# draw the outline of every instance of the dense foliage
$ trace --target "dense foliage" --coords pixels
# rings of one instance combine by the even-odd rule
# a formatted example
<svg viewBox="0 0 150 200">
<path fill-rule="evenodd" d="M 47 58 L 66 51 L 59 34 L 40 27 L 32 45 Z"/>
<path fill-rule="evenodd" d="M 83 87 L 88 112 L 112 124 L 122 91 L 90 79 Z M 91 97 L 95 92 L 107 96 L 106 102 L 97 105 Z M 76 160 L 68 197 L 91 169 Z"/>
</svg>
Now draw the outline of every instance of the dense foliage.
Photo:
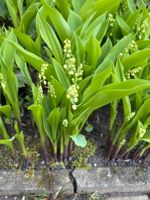
<svg viewBox="0 0 150 200">
<path fill-rule="evenodd" d="M 0 103 L 0 129 L 1 135 L 0 144 L 3 144 L 14 150 L 14 141 L 17 140 L 20 145 L 23 155 L 27 158 L 30 151 L 25 145 L 25 136 L 21 128 L 22 120 L 24 116 L 21 112 L 26 105 L 31 118 L 35 123 L 39 133 L 41 144 L 46 159 L 47 161 L 49 156 L 47 150 L 49 146 L 51 155 L 56 160 L 67 160 L 71 154 L 74 144 L 83 148 L 87 145 L 86 136 L 82 134 L 82 129 L 88 118 L 95 110 L 109 104 L 110 108 L 110 133 L 104 133 L 108 135 L 108 145 L 106 149 L 108 159 L 127 158 L 131 156 L 130 151 L 135 159 L 146 156 L 150 148 L 150 68 L 149 64 L 150 52 L 150 10 L 146 1 L 140 0 L 135 2 L 132 0 L 65 0 L 36 0 L 32 1 L 28 0 L 3 0 L 0 4 L 2 22 L 0 33 L 0 92 L 1 96 Z M 122 105 L 124 119 L 120 128 L 117 130 L 116 126 L 117 112 L 119 105 Z M 23 90 L 28 92 L 28 98 L 25 106 L 20 93 Z M 13 134 L 8 133 L 7 128 L 8 124 L 14 129 Z"/>
</svg>

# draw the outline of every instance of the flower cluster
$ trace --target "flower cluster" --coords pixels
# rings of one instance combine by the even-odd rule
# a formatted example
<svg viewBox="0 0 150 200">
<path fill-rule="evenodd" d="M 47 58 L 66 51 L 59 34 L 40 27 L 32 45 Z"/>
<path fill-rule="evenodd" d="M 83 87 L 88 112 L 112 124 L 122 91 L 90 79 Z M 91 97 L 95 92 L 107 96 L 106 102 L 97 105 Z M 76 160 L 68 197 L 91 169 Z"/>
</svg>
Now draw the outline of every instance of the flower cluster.
<svg viewBox="0 0 150 200">
<path fill-rule="evenodd" d="M 139 137 L 142 138 L 146 132 L 146 129 L 144 128 L 139 128 L 138 133 L 139 133 Z"/>
<path fill-rule="evenodd" d="M 127 121 L 129 121 L 135 116 L 135 112 L 130 113 L 127 117 Z"/>
<path fill-rule="evenodd" d="M 68 120 L 66 119 L 64 119 L 62 123 L 62 124 L 64 127 L 68 127 Z"/>
<path fill-rule="evenodd" d="M 137 67 L 137 68 L 130 69 L 126 74 L 127 79 L 129 79 L 136 76 L 136 74 L 140 72 L 142 69 L 141 67 Z"/>
<path fill-rule="evenodd" d="M 148 27 L 148 19 L 147 19 L 145 20 L 144 20 L 142 24 L 137 28 L 137 33 L 139 34 L 137 34 L 139 39 L 143 39 L 145 35 L 146 30 Z"/>
<path fill-rule="evenodd" d="M 128 48 L 130 52 L 135 52 L 139 50 L 138 47 L 138 46 L 134 40 L 133 40 L 129 43 Z"/>
<path fill-rule="evenodd" d="M 112 14 L 110 13 L 108 13 L 108 20 L 110 27 L 113 27 L 114 25 L 115 19 L 114 19 Z"/>
<path fill-rule="evenodd" d="M 43 64 L 41 68 L 41 72 L 39 74 L 39 80 L 41 84 L 42 82 L 45 86 L 47 84 L 46 80 L 45 71 L 47 70 L 48 64 Z"/>
<path fill-rule="evenodd" d="M 119 11 L 118 10 L 119 14 L 119 15 L 124 16 L 124 15 L 128 15 L 129 11 L 128 10 L 127 2 L 124 0 L 122 0 L 120 4 Z"/>
<path fill-rule="evenodd" d="M 37 104 L 40 104 L 38 105 L 42 104 L 43 98 L 43 90 L 41 84 L 39 87 L 38 85 L 37 95 L 37 99 L 36 100 Z"/>
<path fill-rule="evenodd" d="M 79 83 L 78 82 L 82 80 L 83 72 L 83 64 L 80 64 L 77 70 L 76 69 L 76 74 L 75 72 L 73 79 L 72 77 L 72 82 L 75 84 Z"/>
<path fill-rule="evenodd" d="M 125 48 L 124 52 L 119 54 L 119 57 L 121 58 L 131 55 L 129 54 L 135 52 L 139 51 L 138 46 L 134 40 L 133 40 L 128 44 L 127 48 Z"/>
<path fill-rule="evenodd" d="M 48 82 L 48 92 L 52 98 L 56 98 L 56 95 L 55 90 L 51 82 Z"/>
<path fill-rule="evenodd" d="M 64 68 L 69 76 L 70 76 L 72 84 L 71 85 L 68 89 L 67 92 L 67 96 L 66 94 L 67 99 L 69 99 L 72 104 L 72 109 L 75 110 L 77 109 L 77 105 L 76 105 L 78 101 L 79 94 L 78 93 L 79 87 L 78 82 L 82 80 L 83 74 L 83 66 L 81 63 L 77 68 L 76 60 L 72 53 L 71 41 L 67 39 L 64 42 L 64 53 L 66 60 L 65 58 Z"/>
<path fill-rule="evenodd" d="M 72 105 L 72 109 L 75 110 L 77 109 L 77 105 L 76 104 L 78 101 L 79 94 L 78 93 L 79 86 L 77 85 L 72 85 L 68 88 L 67 92 L 67 96 L 66 97 L 71 101 Z"/>
</svg>

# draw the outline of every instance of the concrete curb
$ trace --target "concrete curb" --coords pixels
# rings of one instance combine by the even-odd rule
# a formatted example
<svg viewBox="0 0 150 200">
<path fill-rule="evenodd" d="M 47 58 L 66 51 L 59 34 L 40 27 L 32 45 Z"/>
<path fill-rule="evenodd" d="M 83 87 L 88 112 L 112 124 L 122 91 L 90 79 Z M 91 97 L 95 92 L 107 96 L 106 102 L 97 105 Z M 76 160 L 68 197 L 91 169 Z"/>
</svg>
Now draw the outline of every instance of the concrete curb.
<svg viewBox="0 0 150 200">
<path fill-rule="evenodd" d="M 150 173 L 149 168 L 135 167 L 126 167 L 115 166 L 111 167 L 101 167 L 90 170 L 89 171 L 76 169 L 73 174 L 76 179 L 78 186 L 78 193 L 92 193 L 97 192 L 100 194 L 115 194 L 119 193 L 119 194 L 123 193 L 124 195 L 130 193 L 137 194 L 146 193 L 144 194 L 150 193 Z M 50 177 L 43 177 L 40 172 L 36 171 L 34 177 L 29 179 L 25 178 L 25 172 L 21 171 L 15 172 L 17 171 L 0 171 L 0 196 L 5 195 L 14 195 L 29 193 L 54 193 L 58 191 L 61 187 L 65 194 L 73 194 L 73 187 L 68 176 L 68 170 L 63 170 L 50 171 Z M 46 180 L 51 179 L 49 182 Z M 43 180 L 45 180 L 43 185 Z"/>
<path fill-rule="evenodd" d="M 46 177 L 46 176 L 41 175 L 41 172 L 35 171 L 35 173 L 34 177 L 30 178 L 25 178 L 26 174 L 25 172 L 21 171 L 15 172 L 17 171 L 0 171 L 0 196 L 7 195 L 16 195 L 28 193 L 38 193 L 36 194 L 43 193 L 52 193 L 57 192 L 62 187 L 66 194 L 68 194 L 73 193 L 73 189 L 72 185 L 68 176 L 68 171 L 66 170 L 60 170 L 58 171 L 54 171 L 50 172 L 49 176 Z"/>
<path fill-rule="evenodd" d="M 74 175 L 76 178 L 78 185 L 78 191 L 79 193 L 92 192 L 96 191 L 100 194 L 124 193 L 149 193 L 150 191 L 150 173 L 149 169 L 147 169 L 139 167 L 124 167 L 117 166 L 113 167 L 102 167 L 94 169 L 90 171 L 82 170 L 75 170 Z"/>
</svg>

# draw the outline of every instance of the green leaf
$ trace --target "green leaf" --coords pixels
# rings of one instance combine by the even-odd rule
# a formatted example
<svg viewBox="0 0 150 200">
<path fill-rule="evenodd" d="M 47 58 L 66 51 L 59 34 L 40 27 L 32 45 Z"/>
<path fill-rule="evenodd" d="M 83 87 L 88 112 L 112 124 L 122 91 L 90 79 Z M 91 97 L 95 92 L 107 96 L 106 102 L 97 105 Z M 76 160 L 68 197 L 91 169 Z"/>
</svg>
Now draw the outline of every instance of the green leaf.
<svg viewBox="0 0 150 200">
<path fill-rule="evenodd" d="M 40 57 L 31 52 L 26 50 L 17 43 L 12 41 L 9 41 L 10 44 L 15 48 L 16 48 L 19 53 L 23 56 L 25 60 L 33 66 L 39 71 L 40 71 L 41 67 L 43 64 L 47 64 L 47 62 L 45 61 Z"/>
<path fill-rule="evenodd" d="M 54 59 L 53 60 L 53 64 L 55 72 L 56 72 L 57 78 L 62 85 L 67 89 L 69 86 L 69 82 L 68 77 L 67 77 L 65 72 L 61 65 Z"/>
<path fill-rule="evenodd" d="M 133 79 L 135 80 L 130 80 L 119 83 L 115 83 L 109 84 L 104 87 L 98 92 L 94 95 L 88 100 L 79 106 L 80 107 L 76 110 L 75 117 L 79 116 L 82 112 L 88 108 L 90 109 L 87 111 L 87 115 L 88 117 L 90 113 L 99 108 L 110 103 L 111 102 L 115 101 L 124 97 L 130 95 L 146 88 L 149 88 L 150 86 L 150 81 L 143 80 L 139 79 Z"/>
<path fill-rule="evenodd" d="M 150 143 L 150 129 L 148 129 L 142 139 L 142 141 L 144 141 Z"/>
<path fill-rule="evenodd" d="M 72 4 L 75 11 L 78 12 L 79 12 L 82 6 L 85 2 L 85 0 L 72 0 Z"/>
<path fill-rule="evenodd" d="M 94 1 L 92 0 L 86 0 L 84 4 L 82 6 L 79 13 L 82 19 L 85 20 L 86 18 L 87 17 L 88 17 L 91 10 L 94 4 Z"/>
<path fill-rule="evenodd" d="M 30 74 L 28 70 L 27 65 L 23 57 L 18 55 L 19 54 L 15 54 L 15 61 L 22 74 L 24 79 L 25 79 L 26 83 L 27 82 L 27 80 L 31 87 L 32 83 L 32 80 L 30 76 Z"/>
<path fill-rule="evenodd" d="M 17 5 L 20 17 L 22 16 L 23 12 L 23 1 L 25 0 L 17 0 Z"/>
<path fill-rule="evenodd" d="M 99 57 L 100 57 L 101 53 L 100 43 L 99 42 L 95 37 L 91 36 L 91 37 L 86 44 L 86 46 L 87 60 L 88 64 L 93 66 L 93 71 L 94 69 Z"/>
<path fill-rule="evenodd" d="M 125 22 L 123 18 L 118 15 L 117 14 L 116 18 L 119 25 L 123 34 L 123 35 L 127 35 L 131 32 L 130 28 L 126 22 Z"/>
<path fill-rule="evenodd" d="M 50 113 L 47 120 L 48 120 L 49 125 L 50 125 L 52 137 L 53 139 L 53 143 L 55 143 L 58 139 L 58 128 L 60 121 L 60 112 L 59 108 L 54 108 Z"/>
<path fill-rule="evenodd" d="M 10 139 L 9 135 L 6 129 L 3 121 L 1 115 L 0 117 L 0 131 L 1 137 L 2 135 L 4 139 Z"/>
<path fill-rule="evenodd" d="M 33 3 L 31 4 L 23 15 L 21 19 L 20 24 L 18 28 L 19 31 L 22 32 L 27 32 L 29 29 L 30 25 L 36 14 L 39 6 L 40 5 L 39 1 L 38 3 Z"/>
<path fill-rule="evenodd" d="M 34 119 L 38 128 L 40 135 L 42 143 L 44 142 L 45 138 L 45 133 L 43 123 L 43 119 L 44 113 L 43 106 L 38 104 L 34 104 L 30 106 L 29 105 L 28 110 L 29 110 L 31 111 Z"/>
<path fill-rule="evenodd" d="M 131 68 L 141 64 L 141 63 L 149 58 L 150 53 L 150 49 L 145 49 L 138 51 L 134 53 L 129 56 L 124 58 L 122 61 L 123 64 L 125 68 L 125 72 L 126 72 Z"/>
<path fill-rule="evenodd" d="M 135 4 L 133 0 L 127 0 L 127 4 L 129 9 L 131 13 L 135 12 L 136 10 Z"/>
<path fill-rule="evenodd" d="M 3 114 L 9 118 L 12 111 L 11 106 L 9 105 L 3 105 L 5 106 L 0 106 L 0 114 Z"/>
<path fill-rule="evenodd" d="M 18 29 L 14 29 L 14 32 L 17 38 L 22 45 L 29 51 L 40 56 L 41 54 L 40 50 L 30 36 L 17 30 Z"/>
<path fill-rule="evenodd" d="M 57 37 L 56 36 L 56 35 L 53 30 L 47 22 L 40 14 L 41 13 L 38 13 L 36 18 L 37 22 L 36 22 L 39 29 L 41 35 L 43 39 L 49 48 L 51 52 L 55 57 L 58 61 L 58 62 L 62 64 L 63 60 L 62 53 L 62 49 Z"/>
<path fill-rule="evenodd" d="M 10 43 L 6 41 L 9 40 L 16 42 L 16 38 L 14 34 L 13 29 L 7 36 L 5 41 L 4 39 L 3 54 L 2 52 L 4 62 L 5 62 L 7 68 L 12 66 L 13 68 L 14 62 L 14 53 L 15 53 L 14 49 Z"/>
<path fill-rule="evenodd" d="M 83 40 L 86 41 L 92 36 L 97 37 L 98 37 L 100 30 L 101 32 L 101 27 L 102 27 L 104 20 L 105 22 L 106 17 L 106 13 L 102 14 L 104 15 L 101 15 L 98 17 L 90 24 L 89 25 L 85 31 L 83 36 Z"/>
<path fill-rule="evenodd" d="M 80 134 L 77 134 L 79 135 L 70 136 L 71 138 L 77 146 L 84 147 L 87 145 L 87 141 L 84 135 Z"/>
<path fill-rule="evenodd" d="M 12 141 L 16 138 L 14 137 L 10 138 L 12 139 L 0 139 L 0 143 L 1 145 L 5 145 L 12 149 L 13 149 L 12 146 Z"/>
<path fill-rule="evenodd" d="M 85 102 L 98 92 L 102 87 L 105 81 L 110 75 L 112 71 L 112 65 L 107 68 L 107 69 L 100 73 L 94 75 L 90 84 L 88 88 L 87 86 L 87 90 L 86 88 L 83 94 L 82 102 Z"/>
<path fill-rule="evenodd" d="M 97 68 L 95 71 L 95 74 L 100 72 L 102 71 L 111 65 L 116 59 L 118 57 L 119 53 L 123 52 L 123 51 L 127 45 L 128 45 L 131 40 L 132 36 L 130 35 L 123 37 L 110 51 L 103 61 Z"/>
<path fill-rule="evenodd" d="M 116 11 L 120 4 L 120 0 L 114 0 L 116 1 L 112 0 L 106 0 L 108 1 L 104 0 L 97 0 L 94 5 L 94 6 L 93 10 L 97 12 L 98 12 L 99 15 L 102 14 L 106 12 L 116 12 Z"/>
<path fill-rule="evenodd" d="M 68 24 L 61 14 L 58 10 L 49 6 L 45 1 L 46 0 L 42 0 L 43 5 L 45 9 L 46 13 L 49 17 L 52 22 L 52 23 L 54 26 L 62 42 L 66 39 L 70 39 L 71 37 L 72 32 Z"/>
<path fill-rule="evenodd" d="M 16 4 L 15 6 L 12 0 L 5 0 L 9 13 L 11 17 L 11 19 L 15 27 L 18 27 L 19 21 L 19 19 L 17 13 L 17 9 Z"/>
<path fill-rule="evenodd" d="M 75 13 L 77 12 L 75 12 L 71 10 L 70 10 L 68 19 L 68 23 L 72 31 L 74 31 L 82 24 L 82 20 L 80 16 L 77 14 Z"/>
</svg>

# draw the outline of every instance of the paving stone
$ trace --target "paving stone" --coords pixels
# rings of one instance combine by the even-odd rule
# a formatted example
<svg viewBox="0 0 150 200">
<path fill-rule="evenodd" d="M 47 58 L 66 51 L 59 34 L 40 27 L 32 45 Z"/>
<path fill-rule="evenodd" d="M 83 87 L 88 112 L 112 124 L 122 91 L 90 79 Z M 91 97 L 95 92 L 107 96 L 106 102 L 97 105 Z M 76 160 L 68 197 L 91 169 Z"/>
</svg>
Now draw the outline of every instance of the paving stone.
<svg viewBox="0 0 150 200">
<path fill-rule="evenodd" d="M 110 197 L 105 200 L 149 200 L 148 196 L 146 195 L 142 195 L 144 196 L 136 196 L 130 197 L 132 196 L 124 197 Z"/>
</svg>

